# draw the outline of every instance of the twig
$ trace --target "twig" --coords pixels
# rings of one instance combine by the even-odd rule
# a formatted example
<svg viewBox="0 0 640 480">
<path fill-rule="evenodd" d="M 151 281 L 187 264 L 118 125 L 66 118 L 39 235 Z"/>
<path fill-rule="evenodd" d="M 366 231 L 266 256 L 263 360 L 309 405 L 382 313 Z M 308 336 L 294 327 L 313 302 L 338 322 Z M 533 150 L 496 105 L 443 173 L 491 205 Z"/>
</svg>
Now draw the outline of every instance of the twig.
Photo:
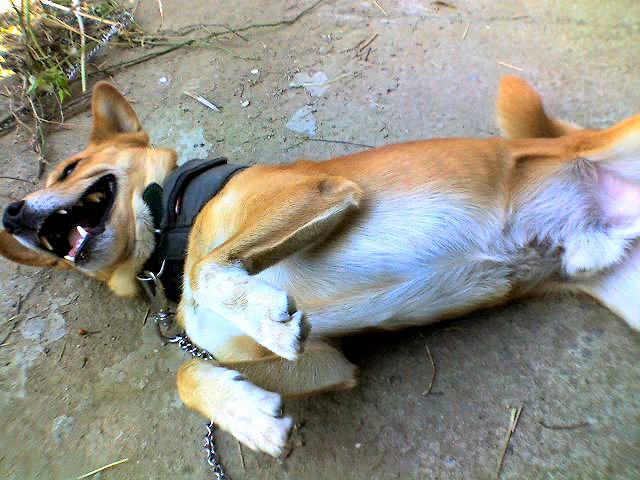
<svg viewBox="0 0 640 480">
<path fill-rule="evenodd" d="M 9 329 L 8 333 L 0 340 L 0 344 L 5 343 L 13 333 L 21 321 L 21 318 L 18 318 Z M 12 317 L 15 318 L 15 317 L 16 316 Z"/>
<path fill-rule="evenodd" d="M 359 48 L 358 52 L 361 52 L 373 42 L 379 35 L 380 34 L 376 33 L 366 42 Z"/>
<path fill-rule="evenodd" d="M 6 320 L 2 322 L 2 325 L 4 325 L 11 322 L 12 321 L 16 319 L 18 315 L 14 315 L 12 316 Z"/>
<path fill-rule="evenodd" d="M 62 349 L 57 362 L 59 363 L 62 359 L 66 350 L 66 340 L 65 338 Z"/>
<path fill-rule="evenodd" d="M 242 446 L 240 442 L 238 441 L 237 440 L 237 444 L 242 466 L 244 472 L 246 472 L 246 468 L 245 461 L 243 454 Z"/>
<path fill-rule="evenodd" d="M 100 472 L 110 468 L 128 461 L 130 459 L 127 458 L 120 460 L 101 467 L 96 469 L 92 471 L 77 477 L 76 480 L 81 480 L 87 478 L 96 474 Z"/>
<path fill-rule="evenodd" d="M 153 52 L 134 59 L 105 67 L 101 70 L 104 72 L 109 72 L 117 68 L 123 68 L 130 67 L 167 54 L 177 50 L 194 44 L 200 41 L 207 41 L 222 35 L 235 34 L 255 29 L 270 28 L 287 25 L 292 25 L 313 10 L 325 0 L 318 0 L 309 7 L 303 10 L 292 18 L 270 23 L 252 24 L 242 27 L 231 29 L 221 32 L 213 32 L 203 38 L 194 38 L 175 44 L 164 50 L 157 52 Z"/>
<path fill-rule="evenodd" d="M 59 27 L 65 29 L 74 33 L 78 35 L 82 35 L 79 30 L 63 22 L 58 18 L 54 16 L 45 13 L 41 18 L 44 23 L 51 25 L 55 27 Z M 85 31 L 85 37 L 99 44 L 100 40 L 90 35 L 89 35 Z"/>
<path fill-rule="evenodd" d="M 147 322 L 148 318 L 150 314 L 151 309 L 148 307 L 146 311 L 146 313 L 143 320 L 143 326 L 145 326 Z"/>
<path fill-rule="evenodd" d="M 11 180 L 18 181 L 26 183 L 33 185 L 37 184 L 36 183 L 32 181 L 16 177 L 8 176 L 0 176 L 0 179 L 7 180 Z"/>
<path fill-rule="evenodd" d="M 306 138 L 305 140 L 309 141 L 322 142 L 340 144 L 368 148 L 375 148 L 375 146 L 370 145 L 351 142 L 347 141 L 317 138 Z"/>
<path fill-rule="evenodd" d="M 99 22 L 114 26 L 120 25 L 116 22 L 111 21 L 107 19 L 91 15 L 91 14 L 80 12 L 78 14 L 83 17 Z M 75 13 L 73 9 L 53 2 L 49 0 L 39 0 L 44 5 L 58 9 L 70 13 Z"/>
<path fill-rule="evenodd" d="M 504 446 L 501 453 L 498 463 L 496 473 L 496 480 L 500 479 L 500 475 L 504 461 L 505 456 L 509 445 L 510 440 L 517 427 L 519 420 L 523 408 L 522 406 L 517 408 L 511 408 L 511 413 L 510 422 L 506 437 Z"/>
<path fill-rule="evenodd" d="M 81 0 L 72 0 L 72 4 L 77 21 L 80 32 L 81 43 L 80 56 L 81 79 L 82 93 L 85 93 L 87 89 L 86 66 L 86 39 L 84 25 L 84 21 L 81 14 Z"/>
<path fill-rule="evenodd" d="M 462 39 L 463 40 L 465 40 L 469 31 L 470 27 L 471 26 L 467 25 L 463 34 Z"/>
<path fill-rule="evenodd" d="M 385 16 L 389 16 L 389 15 L 385 9 L 379 4 L 377 0 L 373 0 L 373 1 L 375 5 Z"/>
<path fill-rule="evenodd" d="M 160 29 L 161 28 L 164 26 L 164 14 L 162 0 L 156 0 L 158 1 L 158 5 L 161 21 Z"/>
<path fill-rule="evenodd" d="M 205 98 L 199 95 L 194 94 L 187 91 L 183 91 L 183 95 L 184 94 L 193 99 L 197 101 L 208 108 L 216 112 L 221 112 L 220 108 Z"/>
<path fill-rule="evenodd" d="M 542 420 L 538 420 L 539 424 L 543 427 L 552 430 L 569 430 L 581 428 L 590 426 L 591 424 L 587 421 L 582 422 L 574 424 L 562 425 L 553 425 L 547 424 Z"/>
<path fill-rule="evenodd" d="M 524 69 L 507 63 L 501 61 L 497 61 L 498 64 L 518 71 L 524 71 Z"/>
<path fill-rule="evenodd" d="M 421 395 L 426 396 L 430 394 L 432 390 L 436 376 L 436 368 L 435 363 L 429 348 L 428 345 L 425 344 L 426 351 L 431 364 L 432 370 L 432 374 L 430 382 L 427 388 Z"/>
<path fill-rule="evenodd" d="M 33 134 L 34 138 L 34 151 L 39 154 L 39 161 L 37 178 L 41 179 L 44 173 L 46 167 L 47 161 L 45 157 L 46 141 L 44 130 L 42 126 L 42 119 L 38 113 L 39 109 L 37 109 L 30 96 L 27 96 L 32 112 L 34 124 Z"/>
</svg>

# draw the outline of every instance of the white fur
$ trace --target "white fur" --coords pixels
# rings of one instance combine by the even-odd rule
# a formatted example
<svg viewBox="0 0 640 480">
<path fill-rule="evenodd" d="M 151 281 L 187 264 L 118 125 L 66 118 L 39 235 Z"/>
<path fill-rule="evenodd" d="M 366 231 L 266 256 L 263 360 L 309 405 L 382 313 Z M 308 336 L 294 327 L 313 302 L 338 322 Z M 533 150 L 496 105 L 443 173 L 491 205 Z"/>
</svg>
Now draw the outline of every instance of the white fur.
<svg viewBox="0 0 640 480">
<path fill-rule="evenodd" d="M 311 335 L 334 335 L 369 328 L 396 328 L 412 324 L 426 324 L 457 308 L 463 310 L 489 302 L 506 294 L 512 286 L 509 278 L 513 273 L 515 253 L 503 240 L 500 209 L 479 211 L 459 193 L 447 194 L 426 191 L 380 203 L 368 211 L 337 240 L 339 246 L 330 242 L 296 254 L 257 275 L 260 279 L 284 291 L 295 292 L 296 303 L 307 315 L 312 327 Z M 325 298 L 318 298 L 318 292 L 323 292 Z"/>
<path fill-rule="evenodd" d="M 626 259 L 622 264 L 603 274 L 597 278 L 577 284 L 578 289 L 583 291 L 599 300 L 606 306 L 618 315 L 626 320 L 630 326 L 636 330 L 640 330 L 640 245 L 635 245 Z"/>
<path fill-rule="evenodd" d="M 217 425 L 229 432 L 246 445 L 255 450 L 263 451 L 275 457 L 282 453 L 294 422 L 290 417 L 282 418 L 282 400 L 280 395 L 267 391 L 252 384 L 237 371 L 216 366 L 211 363 L 201 363 L 193 374 L 201 390 L 198 394 L 202 401 L 200 406 Z"/>
<path fill-rule="evenodd" d="M 302 331 L 304 326 L 302 312 L 290 312 L 287 292 L 279 290 L 251 275 L 238 266 L 222 266 L 207 260 L 200 269 L 199 288 L 193 292 L 193 297 L 199 307 L 203 307 L 216 313 L 238 327 L 257 341 L 277 354 L 290 360 L 294 360 L 301 349 Z"/>
</svg>

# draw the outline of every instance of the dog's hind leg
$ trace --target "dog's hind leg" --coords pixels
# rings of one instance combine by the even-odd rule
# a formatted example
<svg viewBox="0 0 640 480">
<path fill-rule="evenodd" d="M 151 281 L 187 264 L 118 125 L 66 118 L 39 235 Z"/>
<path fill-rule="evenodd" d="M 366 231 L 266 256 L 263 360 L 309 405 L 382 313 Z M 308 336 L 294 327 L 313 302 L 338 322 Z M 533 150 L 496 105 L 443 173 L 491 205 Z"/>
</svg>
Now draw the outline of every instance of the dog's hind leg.
<svg viewBox="0 0 640 480">
<path fill-rule="evenodd" d="M 259 360 L 222 364 L 210 361 L 192 360 L 184 364 L 179 371 L 177 380 L 180 396 L 187 406 L 208 418 L 251 448 L 276 456 L 282 453 L 293 423 L 291 418 L 282 416 L 282 396 L 297 396 L 354 387 L 356 383 L 355 377 L 356 369 L 338 350 L 322 342 L 313 341 L 297 361 L 291 362 L 275 356 Z"/>
<path fill-rule="evenodd" d="M 229 191 L 204 209 L 197 221 L 192 234 L 186 269 L 185 301 L 194 300 L 197 306 L 206 308 L 220 315 L 259 343 L 278 355 L 291 360 L 295 359 L 302 349 L 302 343 L 308 332 L 302 312 L 298 312 L 287 293 L 259 279 L 254 275 L 302 249 L 311 246 L 327 236 L 353 211 L 358 208 L 363 193 L 356 184 L 344 178 L 322 174 L 301 174 L 280 168 L 253 167 L 231 180 Z M 215 219 L 228 214 L 230 201 L 242 206 L 226 223 L 232 231 L 227 240 L 210 252 L 197 250 L 199 244 L 208 244 L 211 234 L 206 225 L 215 225 Z M 260 188 L 250 188 L 255 176 L 260 178 Z M 235 188 L 235 179 L 241 179 L 243 188 Z M 265 185 L 264 176 L 269 177 L 269 185 Z"/>
<path fill-rule="evenodd" d="M 346 359 L 340 351 L 324 342 L 313 338 L 308 343 L 303 354 L 295 361 L 290 361 L 274 355 L 269 357 L 253 361 L 221 362 L 225 367 L 239 371 L 257 385 L 268 390 L 277 392 L 286 397 L 296 397 L 356 387 L 356 367 Z"/>
</svg>

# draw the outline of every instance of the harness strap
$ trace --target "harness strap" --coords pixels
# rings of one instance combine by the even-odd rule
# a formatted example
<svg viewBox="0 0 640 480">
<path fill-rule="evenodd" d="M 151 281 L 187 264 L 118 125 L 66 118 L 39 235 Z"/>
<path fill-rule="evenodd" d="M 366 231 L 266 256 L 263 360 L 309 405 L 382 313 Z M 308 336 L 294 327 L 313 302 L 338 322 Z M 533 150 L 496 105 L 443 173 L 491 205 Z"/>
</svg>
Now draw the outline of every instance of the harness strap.
<svg viewBox="0 0 640 480">
<path fill-rule="evenodd" d="M 155 236 L 155 249 L 143 267 L 143 271 L 158 273 L 163 264 L 162 273 L 157 275 L 163 285 L 167 297 L 174 302 L 178 301 L 181 293 L 184 264 L 188 243 L 188 239 L 195 219 L 205 205 L 218 194 L 235 174 L 248 167 L 241 165 L 229 165 L 223 156 L 212 160 L 190 160 L 172 172 L 161 186 L 156 183 L 149 184 L 143 193 L 143 199 L 149 208 L 153 217 Z"/>
</svg>

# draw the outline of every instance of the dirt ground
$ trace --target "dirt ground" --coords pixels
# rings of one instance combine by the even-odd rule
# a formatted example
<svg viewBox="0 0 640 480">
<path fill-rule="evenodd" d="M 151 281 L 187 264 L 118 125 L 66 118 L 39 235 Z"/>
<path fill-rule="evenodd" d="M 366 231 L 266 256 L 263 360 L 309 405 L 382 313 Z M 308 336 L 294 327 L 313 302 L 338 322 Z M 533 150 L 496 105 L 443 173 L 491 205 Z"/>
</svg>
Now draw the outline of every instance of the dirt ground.
<svg viewBox="0 0 640 480">
<path fill-rule="evenodd" d="M 553 113 L 587 126 L 602 127 L 638 112 L 640 103 L 640 2 L 632 0 L 554 2 L 545 0 L 491 0 L 432 2 L 425 0 L 379 0 L 380 8 L 370 1 L 327 0 L 293 25 L 230 36 L 209 48 L 184 49 L 115 74 L 113 80 L 133 101 L 155 144 L 176 146 L 183 159 L 224 154 L 235 162 L 262 163 L 290 162 L 300 157 L 322 159 L 364 148 L 320 139 L 373 145 L 438 136 L 488 136 L 497 134 L 493 119 L 496 86 L 502 74 L 520 74 L 539 87 Z M 236 441 L 224 433 L 219 435 L 220 452 L 231 479 L 493 479 L 513 407 L 524 407 L 505 457 L 502 479 L 640 479 L 640 336 L 603 308 L 583 296 L 528 301 L 427 328 L 400 333 L 354 337 L 345 341 L 346 354 L 361 367 L 358 389 L 288 403 L 285 408 L 299 422 L 291 455 L 282 462 L 244 448 L 244 465 Z M 171 347 L 160 347 L 150 324 L 142 325 L 146 304 L 116 298 L 103 286 L 71 273 L 45 272 L 0 261 L 0 336 L 18 324 L 0 349 L 0 479 L 72 479 L 97 467 L 127 457 L 128 462 L 98 476 L 104 479 L 210 479 L 201 446 L 204 419 L 182 406 L 175 389 L 175 372 L 186 357 Z M 164 0 L 165 28 L 177 29 L 197 22 L 235 26 L 290 18 L 312 2 Z M 38 162 L 23 137 L 2 137 L 0 167 L 4 175 L 35 179 Z M 87 112 L 67 121 L 70 128 L 51 135 L 48 156 L 54 162 L 83 147 L 91 118 Z M 328 91 L 320 98 L 288 85 L 296 72 L 320 72 L 329 78 Z M 318 130 L 308 141 L 285 126 L 296 111 L 308 105 Z M 160 24 L 156 0 L 141 0 L 136 17 L 147 30 L 154 31 Z M 2 180 L 0 204 L 28 193 L 30 185 Z M 224 108 L 215 113 L 182 94 L 184 90 L 201 94 Z M 433 373 L 424 345 L 429 347 L 438 369 L 431 394 L 423 396 Z M 110 61 L 144 53 L 110 49 Z M 80 336 L 79 328 L 96 333 Z"/>
</svg>

